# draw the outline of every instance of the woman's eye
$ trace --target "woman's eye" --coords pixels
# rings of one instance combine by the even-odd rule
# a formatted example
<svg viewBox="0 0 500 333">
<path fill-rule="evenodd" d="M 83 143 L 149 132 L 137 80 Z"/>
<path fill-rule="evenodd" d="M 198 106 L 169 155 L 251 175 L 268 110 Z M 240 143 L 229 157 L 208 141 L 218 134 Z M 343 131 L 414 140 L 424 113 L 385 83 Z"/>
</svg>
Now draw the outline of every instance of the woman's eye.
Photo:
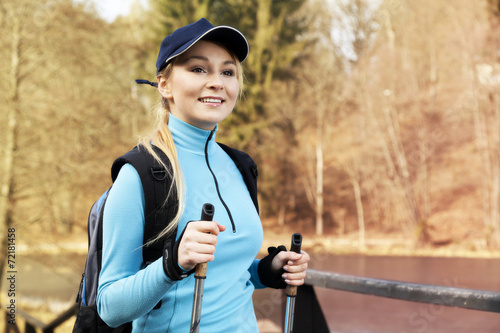
<svg viewBox="0 0 500 333">
<path fill-rule="evenodd" d="M 191 71 L 195 73 L 203 73 L 205 72 L 203 68 L 199 67 L 195 67 L 194 69 L 193 67 Z"/>
<path fill-rule="evenodd" d="M 234 76 L 234 71 L 232 70 L 224 70 L 222 73 L 223 75 L 228 76 Z"/>
</svg>

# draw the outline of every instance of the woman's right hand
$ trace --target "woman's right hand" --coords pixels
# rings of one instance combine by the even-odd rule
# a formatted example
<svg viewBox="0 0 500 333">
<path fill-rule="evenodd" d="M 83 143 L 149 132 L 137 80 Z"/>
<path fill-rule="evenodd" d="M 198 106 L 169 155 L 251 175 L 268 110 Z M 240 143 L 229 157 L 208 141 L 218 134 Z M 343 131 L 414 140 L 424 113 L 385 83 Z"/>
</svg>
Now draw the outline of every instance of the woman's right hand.
<svg viewBox="0 0 500 333">
<path fill-rule="evenodd" d="M 215 248 L 217 243 L 217 236 L 227 228 L 225 226 L 220 224 L 216 221 L 193 221 L 188 223 L 185 230 L 179 245 L 177 254 L 178 258 L 178 263 L 180 267 L 186 270 L 191 270 L 198 264 L 213 261 L 214 259 Z"/>
</svg>

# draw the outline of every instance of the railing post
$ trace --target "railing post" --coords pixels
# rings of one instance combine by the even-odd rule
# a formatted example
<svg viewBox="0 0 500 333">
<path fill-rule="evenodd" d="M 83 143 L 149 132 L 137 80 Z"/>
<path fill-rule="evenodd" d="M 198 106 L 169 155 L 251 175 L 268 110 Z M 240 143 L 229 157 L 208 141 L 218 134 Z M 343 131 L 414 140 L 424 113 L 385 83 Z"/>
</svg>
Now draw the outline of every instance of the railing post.
<svg viewBox="0 0 500 333">
<path fill-rule="evenodd" d="M 66 321 L 78 313 L 79 306 L 77 303 L 73 303 L 75 304 L 62 313 L 56 318 L 52 321 L 47 324 L 46 325 L 43 331 L 43 333 L 53 333 L 54 329 L 56 328 Z"/>
<path fill-rule="evenodd" d="M 36 333 L 36 331 L 35 327 L 33 327 L 27 320 L 25 323 L 25 333 Z"/>
</svg>

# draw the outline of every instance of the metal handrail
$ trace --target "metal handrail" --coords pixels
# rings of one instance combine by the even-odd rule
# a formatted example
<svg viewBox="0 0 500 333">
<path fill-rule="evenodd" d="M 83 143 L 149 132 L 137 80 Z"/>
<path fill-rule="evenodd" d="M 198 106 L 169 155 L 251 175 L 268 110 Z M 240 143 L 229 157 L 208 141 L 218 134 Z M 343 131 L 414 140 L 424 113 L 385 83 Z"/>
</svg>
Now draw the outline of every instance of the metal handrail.
<svg viewBox="0 0 500 333">
<path fill-rule="evenodd" d="M 399 281 L 360 277 L 316 270 L 312 269 L 308 269 L 305 282 L 310 285 L 320 287 L 389 298 L 424 303 L 435 304 L 468 309 L 500 313 L 500 293 L 489 291 L 423 284 L 419 284 Z"/>
<path fill-rule="evenodd" d="M 56 318 L 47 324 L 33 317 L 27 313 L 21 310 L 16 310 L 16 315 L 24 319 L 25 325 L 25 332 L 35 332 L 40 329 L 44 333 L 53 333 L 55 329 L 67 320 L 74 316 L 78 310 L 78 305 L 76 303 L 63 312 Z M 12 332 L 19 333 L 19 329 L 17 325 L 17 321 L 12 322 L 8 312 L 6 312 L 5 323 L 5 332 L 8 333 Z"/>
</svg>

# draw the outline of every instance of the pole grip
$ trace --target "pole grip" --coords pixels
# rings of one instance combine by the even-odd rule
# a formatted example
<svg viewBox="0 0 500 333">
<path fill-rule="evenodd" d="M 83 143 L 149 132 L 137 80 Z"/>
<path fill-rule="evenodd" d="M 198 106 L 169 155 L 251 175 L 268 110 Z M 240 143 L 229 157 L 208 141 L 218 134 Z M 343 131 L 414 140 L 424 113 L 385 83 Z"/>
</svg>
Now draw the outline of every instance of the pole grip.
<svg viewBox="0 0 500 333">
<path fill-rule="evenodd" d="M 215 209 L 213 205 L 209 203 L 205 203 L 202 208 L 201 216 L 200 221 L 211 221 L 213 220 L 214 212 Z M 199 278 L 204 279 L 206 278 L 207 268 L 207 263 L 201 263 L 196 265 L 195 272 L 195 278 Z"/>
<path fill-rule="evenodd" d="M 202 208 L 201 216 L 200 221 L 211 221 L 213 220 L 214 212 L 215 209 L 213 205 L 209 203 L 205 203 Z"/>
<path fill-rule="evenodd" d="M 295 233 L 292 235 L 290 251 L 296 252 L 297 253 L 301 253 L 302 235 L 299 233 Z M 287 296 L 291 296 L 292 297 L 296 296 L 297 292 L 297 286 L 295 286 L 287 285 L 286 292 Z"/>
</svg>

